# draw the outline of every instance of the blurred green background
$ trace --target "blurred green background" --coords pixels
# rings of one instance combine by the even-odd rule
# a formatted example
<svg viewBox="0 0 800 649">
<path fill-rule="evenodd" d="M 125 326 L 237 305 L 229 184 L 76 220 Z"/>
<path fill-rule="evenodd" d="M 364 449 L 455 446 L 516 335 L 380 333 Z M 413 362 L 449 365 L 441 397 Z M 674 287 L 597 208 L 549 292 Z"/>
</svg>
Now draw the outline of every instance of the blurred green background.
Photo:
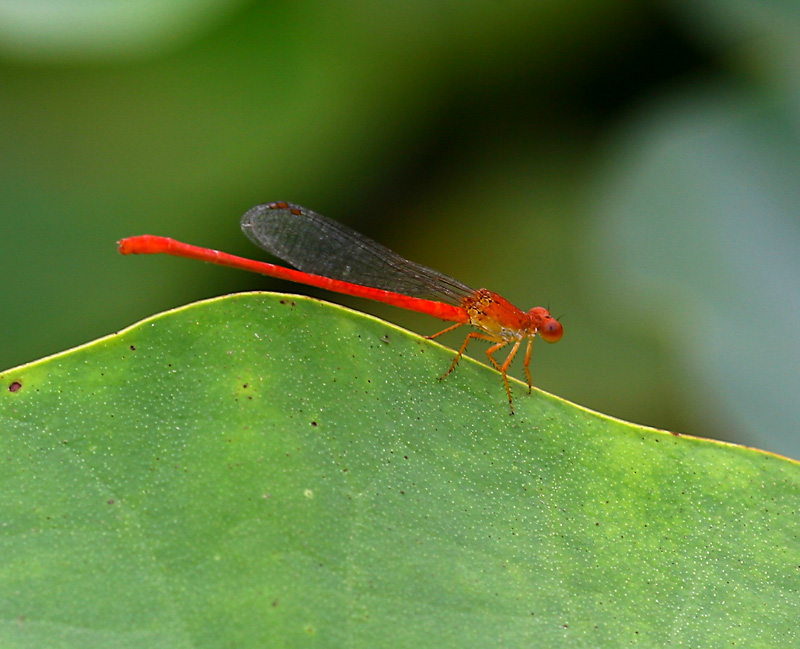
<svg viewBox="0 0 800 649">
<path fill-rule="evenodd" d="M 150 314 L 200 298 L 241 290 L 280 289 L 325 296 L 429 335 L 440 322 L 378 305 L 319 293 L 226 269 L 170 258 L 125 258 L 116 253 L 115 240 L 139 233 L 159 234 L 263 259 L 238 230 L 238 217 L 254 204 L 288 199 L 350 224 L 416 261 L 435 267 L 475 287 L 490 287 L 525 309 L 544 304 L 563 320 L 567 334 L 558 346 L 537 345 L 532 370 L 536 385 L 583 405 L 638 423 L 744 443 L 800 458 L 800 5 L 788 2 L 581 0 L 574 2 L 254 2 L 240 0 L 10 1 L 0 4 L 1 367 L 24 363 L 120 329 Z"/>
</svg>

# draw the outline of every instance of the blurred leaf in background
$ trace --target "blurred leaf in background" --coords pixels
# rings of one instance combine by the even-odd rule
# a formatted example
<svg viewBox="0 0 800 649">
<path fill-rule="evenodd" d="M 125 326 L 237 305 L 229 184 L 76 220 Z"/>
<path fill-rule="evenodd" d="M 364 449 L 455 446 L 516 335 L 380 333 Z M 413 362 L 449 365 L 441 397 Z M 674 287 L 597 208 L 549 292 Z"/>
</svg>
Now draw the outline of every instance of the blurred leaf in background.
<svg viewBox="0 0 800 649">
<path fill-rule="evenodd" d="M 245 4 L 242 0 L 141 0 L 109 3 L 102 0 L 6 0 L 0 4 L 0 49 L 10 59 L 17 59 L 23 62 L 86 62 L 139 59 L 160 54 L 185 44 L 216 25 L 228 15 Z"/>
<path fill-rule="evenodd" d="M 238 231 L 238 216 L 254 204 L 289 199 L 350 224 L 417 261 L 501 293 L 525 309 L 542 303 L 564 318 L 567 334 L 558 349 L 534 357 L 534 382 L 567 398 L 623 418 L 687 432 L 708 433 L 799 457 L 797 414 L 784 396 L 793 389 L 791 307 L 775 305 L 792 294 L 783 260 L 793 259 L 791 232 L 800 201 L 789 189 L 796 150 L 795 10 L 776 4 L 755 11 L 748 3 L 585 1 L 570 3 L 332 3 L 143 2 L 113 12 L 100 3 L 5 3 L 0 16 L 0 165 L 3 321 L 0 367 L 15 365 L 94 338 L 163 308 L 238 289 L 279 287 L 272 281 L 174 259 L 125 259 L 115 254 L 115 239 L 148 231 L 242 254 L 257 254 Z M 777 237 L 785 248 L 758 271 L 772 278 L 768 297 L 761 278 L 736 267 L 719 268 L 712 252 L 729 255 L 755 231 L 765 252 Z M 439 323 L 361 302 L 341 300 L 427 334 Z M 729 342 L 735 330 L 738 342 L 771 345 L 767 354 Z M 717 199 L 734 184 L 741 196 Z M 704 271 L 686 272 L 687 258 Z"/>
<path fill-rule="evenodd" d="M 800 11 L 794 6 L 771 3 L 675 3 L 692 25 L 718 47 L 732 73 L 727 78 L 700 74 L 651 101 L 616 131 L 599 184 L 595 224 L 587 244 L 594 267 L 607 269 L 597 276 L 598 309 L 617 322 L 628 319 L 631 330 L 657 337 L 665 352 L 658 379 L 681 406 L 693 428 L 706 424 L 720 431 L 726 425 L 732 438 L 800 458 L 800 333 L 796 324 L 800 318 L 800 143 L 797 130 L 800 114 Z M 614 369 L 607 376 L 615 384 Z"/>
</svg>

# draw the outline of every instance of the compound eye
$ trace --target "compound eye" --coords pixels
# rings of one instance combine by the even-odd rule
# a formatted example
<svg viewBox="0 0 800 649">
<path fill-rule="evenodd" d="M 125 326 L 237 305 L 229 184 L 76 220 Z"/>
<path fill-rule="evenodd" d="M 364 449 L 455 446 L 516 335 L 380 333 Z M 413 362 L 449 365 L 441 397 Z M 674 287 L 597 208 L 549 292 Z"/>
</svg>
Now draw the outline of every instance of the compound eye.
<svg viewBox="0 0 800 649">
<path fill-rule="evenodd" d="M 538 333 L 542 339 L 549 343 L 554 343 L 559 341 L 563 335 L 563 326 L 554 318 L 550 316 L 547 316 L 538 328 Z"/>
</svg>

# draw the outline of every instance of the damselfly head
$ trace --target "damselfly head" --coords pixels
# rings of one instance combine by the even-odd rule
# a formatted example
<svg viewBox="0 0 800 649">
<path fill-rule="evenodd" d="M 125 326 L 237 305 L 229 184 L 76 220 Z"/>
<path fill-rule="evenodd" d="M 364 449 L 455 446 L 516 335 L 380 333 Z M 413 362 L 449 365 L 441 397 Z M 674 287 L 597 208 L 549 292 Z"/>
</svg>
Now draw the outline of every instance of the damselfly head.
<svg viewBox="0 0 800 649">
<path fill-rule="evenodd" d="M 551 316 L 550 312 L 545 307 L 534 307 L 528 313 L 534 328 L 540 337 L 545 341 L 549 343 L 554 343 L 559 341 L 563 335 L 563 327 L 559 321 Z"/>
</svg>

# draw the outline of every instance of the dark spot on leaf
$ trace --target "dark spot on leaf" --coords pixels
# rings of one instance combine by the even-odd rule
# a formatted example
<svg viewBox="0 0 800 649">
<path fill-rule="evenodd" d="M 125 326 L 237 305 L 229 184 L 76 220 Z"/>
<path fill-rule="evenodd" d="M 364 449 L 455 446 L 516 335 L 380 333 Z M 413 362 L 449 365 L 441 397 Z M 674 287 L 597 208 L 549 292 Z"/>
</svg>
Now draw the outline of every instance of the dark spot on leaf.
<svg viewBox="0 0 800 649">
<path fill-rule="evenodd" d="M 112 499 L 111 499 L 106 502 L 110 505 L 112 505 L 116 502 Z"/>
<path fill-rule="evenodd" d="M 279 603 L 278 599 L 276 599 L 272 601 L 272 607 L 277 607 Z"/>
<path fill-rule="evenodd" d="M 9 386 L 9 391 L 12 392 L 17 392 L 21 389 L 22 385 L 20 381 L 13 381 Z"/>
<path fill-rule="evenodd" d="M 136 351 L 136 347 L 134 345 L 130 345 L 130 350 L 132 351 Z"/>
<path fill-rule="evenodd" d="M 316 421 L 312 421 L 311 424 L 312 426 L 316 427 L 318 425 Z"/>
</svg>

